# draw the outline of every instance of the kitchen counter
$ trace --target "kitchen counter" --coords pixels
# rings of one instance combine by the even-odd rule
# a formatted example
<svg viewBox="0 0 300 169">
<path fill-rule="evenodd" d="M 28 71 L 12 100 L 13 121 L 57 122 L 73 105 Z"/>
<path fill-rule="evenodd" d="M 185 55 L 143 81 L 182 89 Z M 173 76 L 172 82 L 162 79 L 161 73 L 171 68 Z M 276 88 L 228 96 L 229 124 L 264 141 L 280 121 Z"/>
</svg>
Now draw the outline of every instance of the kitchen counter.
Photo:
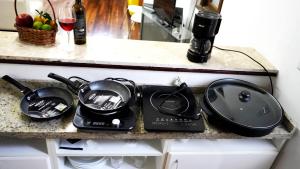
<svg viewBox="0 0 300 169">
<path fill-rule="evenodd" d="M 231 52 L 221 51 L 217 49 L 213 50 L 211 59 L 205 64 L 192 63 L 187 60 L 186 54 L 189 47 L 188 43 L 178 43 L 150 41 L 125 40 L 121 39 L 109 39 L 102 37 L 87 37 L 87 45 L 75 45 L 74 50 L 68 52 L 65 50 L 63 42 L 68 40 L 62 37 L 65 32 L 58 32 L 57 37 L 57 44 L 50 46 L 37 46 L 20 42 L 16 32 L 8 32 L 0 31 L 0 63 L 13 63 L 24 64 L 51 65 L 70 66 L 127 69 L 165 71 L 190 72 L 216 73 L 229 74 L 256 75 L 266 75 L 263 69 L 253 61 L 241 54 Z M 254 49 L 241 47 L 227 47 L 227 48 L 239 50 L 248 54 L 260 62 L 267 68 L 271 75 L 276 76 L 278 70 L 266 59 Z"/>
<path fill-rule="evenodd" d="M 70 138 L 93 139 L 183 139 L 194 139 L 198 138 L 203 139 L 244 138 L 244 137 L 231 133 L 226 133 L 216 129 L 205 121 L 206 129 L 204 133 L 173 132 L 148 132 L 144 130 L 141 114 L 138 119 L 137 124 L 134 130 L 129 132 L 96 131 L 90 132 L 79 131 L 72 125 L 73 112 L 61 118 L 48 121 L 33 121 L 21 114 L 21 111 L 19 107 L 20 99 L 22 95 L 15 87 L 1 80 L 0 85 L 0 136 L 26 138 Z M 275 128 L 273 132 L 266 136 L 258 138 L 265 139 L 272 139 L 276 138 L 281 139 L 286 139 L 291 138 L 295 131 L 295 126 L 288 117 L 286 114 L 284 117 L 283 124 Z M 39 82 L 27 82 L 24 83 L 33 88 L 49 86 L 57 86 L 59 83 Z"/>
</svg>

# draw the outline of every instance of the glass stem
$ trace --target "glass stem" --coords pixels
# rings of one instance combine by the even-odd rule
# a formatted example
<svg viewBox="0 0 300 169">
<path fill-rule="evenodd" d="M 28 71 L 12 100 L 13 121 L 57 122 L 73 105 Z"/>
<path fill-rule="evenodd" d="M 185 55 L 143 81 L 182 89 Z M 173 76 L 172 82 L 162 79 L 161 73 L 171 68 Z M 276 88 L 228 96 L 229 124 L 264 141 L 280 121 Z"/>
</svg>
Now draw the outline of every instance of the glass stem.
<svg viewBox="0 0 300 169">
<path fill-rule="evenodd" d="M 70 44 L 70 31 L 67 31 L 68 37 L 68 47 Z"/>
</svg>

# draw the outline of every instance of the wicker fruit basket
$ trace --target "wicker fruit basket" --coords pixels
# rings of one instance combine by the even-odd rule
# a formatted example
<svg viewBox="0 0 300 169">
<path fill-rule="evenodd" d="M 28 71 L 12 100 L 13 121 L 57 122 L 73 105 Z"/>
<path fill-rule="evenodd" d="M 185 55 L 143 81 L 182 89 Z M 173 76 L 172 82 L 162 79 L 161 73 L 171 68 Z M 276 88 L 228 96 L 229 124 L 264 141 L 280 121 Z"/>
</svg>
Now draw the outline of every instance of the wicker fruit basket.
<svg viewBox="0 0 300 169">
<path fill-rule="evenodd" d="M 31 28 L 17 26 L 15 23 L 16 30 L 18 31 L 20 41 L 21 41 L 37 45 L 47 45 L 54 44 L 55 42 L 57 27 L 55 29 L 49 30 L 39 30 Z M 56 17 L 54 9 L 50 1 L 51 0 L 47 0 L 50 5 L 53 15 L 54 21 L 56 21 Z M 16 16 L 18 16 L 17 7 L 17 0 L 14 0 L 14 7 Z"/>
</svg>

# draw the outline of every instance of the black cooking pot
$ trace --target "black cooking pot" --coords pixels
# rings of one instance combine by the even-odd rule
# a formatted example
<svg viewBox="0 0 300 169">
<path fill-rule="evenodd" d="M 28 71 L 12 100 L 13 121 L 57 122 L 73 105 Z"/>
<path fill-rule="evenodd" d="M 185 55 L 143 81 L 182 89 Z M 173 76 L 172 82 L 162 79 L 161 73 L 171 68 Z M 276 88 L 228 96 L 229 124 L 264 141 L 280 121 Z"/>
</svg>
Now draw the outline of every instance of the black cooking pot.
<svg viewBox="0 0 300 169">
<path fill-rule="evenodd" d="M 66 84 L 72 88 L 73 90 L 77 91 L 79 100 L 82 106 L 93 113 L 97 113 L 103 115 L 109 115 L 114 114 L 128 107 L 128 103 L 132 96 L 130 91 L 127 86 L 113 80 L 102 80 L 91 82 L 84 83 L 78 86 L 77 84 L 72 81 L 68 79 L 53 73 L 48 73 L 48 77 L 52 78 Z"/>
<path fill-rule="evenodd" d="M 274 128 L 280 124 L 283 114 L 283 109 L 277 100 L 270 94 L 256 85 L 246 81 L 235 79 L 221 79 L 211 83 L 205 91 L 204 96 L 200 100 L 201 106 L 208 116 L 208 121 L 220 128 L 231 131 L 240 135 L 247 136 L 263 136 L 269 134 Z"/>
</svg>

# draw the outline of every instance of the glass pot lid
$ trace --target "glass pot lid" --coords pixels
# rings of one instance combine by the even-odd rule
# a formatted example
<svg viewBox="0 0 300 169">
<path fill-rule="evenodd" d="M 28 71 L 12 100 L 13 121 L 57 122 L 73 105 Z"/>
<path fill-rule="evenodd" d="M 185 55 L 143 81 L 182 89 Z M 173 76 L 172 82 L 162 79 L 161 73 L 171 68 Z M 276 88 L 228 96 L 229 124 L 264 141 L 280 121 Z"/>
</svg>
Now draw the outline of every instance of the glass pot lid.
<svg viewBox="0 0 300 169">
<path fill-rule="evenodd" d="M 212 82 L 205 91 L 205 96 L 204 98 L 208 106 L 213 112 L 218 114 L 222 118 L 226 120 L 237 124 L 244 127 L 253 128 L 271 128 L 278 125 L 280 123 L 282 116 L 282 110 L 281 106 L 277 100 L 270 94 L 264 90 L 258 87 L 254 84 L 244 81 L 236 79 L 223 79 Z"/>
</svg>

